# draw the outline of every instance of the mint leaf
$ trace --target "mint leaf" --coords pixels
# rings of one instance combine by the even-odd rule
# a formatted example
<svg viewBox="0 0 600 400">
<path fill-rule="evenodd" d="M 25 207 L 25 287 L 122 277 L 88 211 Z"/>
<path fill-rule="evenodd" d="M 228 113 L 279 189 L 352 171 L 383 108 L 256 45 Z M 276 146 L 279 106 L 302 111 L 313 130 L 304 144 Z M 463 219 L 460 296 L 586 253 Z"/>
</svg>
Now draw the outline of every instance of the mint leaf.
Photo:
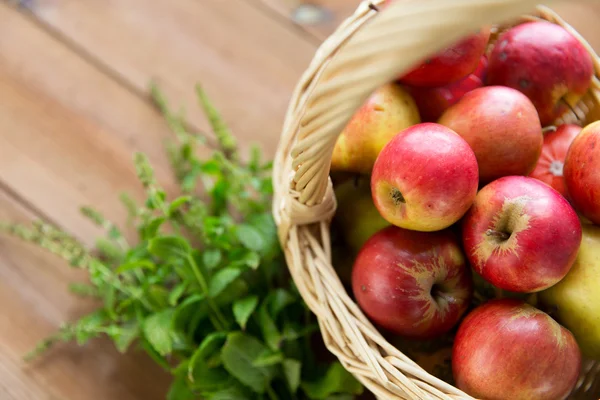
<svg viewBox="0 0 600 400">
<path fill-rule="evenodd" d="M 232 262 L 231 264 L 235 266 L 245 267 L 245 266 L 249 267 L 255 271 L 260 265 L 260 256 L 257 252 L 253 251 L 246 251 L 244 255 Z"/>
<path fill-rule="evenodd" d="M 166 218 L 162 216 L 160 216 L 152 219 L 144 226 L 142 235 L 143 239 L 150 239 L 154 238 L 157 234 L 159 230 L 162 225 L 166 220 Z"/>
<path fill-rule="evenodd" d="M 258 367 L 275 365 L 281 363 L 284 359 L 284 354 L 279 351 L 275 351 L 267 350 L 256 358 L 253 362 L 253 365 Z"/>
<path fill-rule="evenodd" d="M 227 337 L 227 334 L 223 332 L 215 332 L 206 336 L 198 348 L 194 353 L 190 359 L 188 367 L 188 375 L 191 380 L 194 373 L 194 369 L 200 364 L 203 365 L 205 364 L 205 360 L 214 355 L 217 351 L 221 349 L 225 342 Z"/>
<path fill-rule="evenodd" d="M 277 327 L 274 321 L 269 314 L 265 303 L 259 309 L 258 315 L 259 323 L 265 342 L 273 351 L 278 349 L 282 339 L 282 336 Z"/>
<path fill-rule="evenodd" d="M 274 290 L 269 296 L 269 310 L 271 315 L 276 319 L 279 313 L 289 305 L 293 304 L 297 301 L 297 297 L 296 297 L 291 294 L 285 289 L 280 288 Z"/>
<path fill-rule="evenodd" d="M 170 294 L 168 290 L 162 286 L 158 285 L 152 285 L 148 287 L 146 294 L 148 297 L 149 303 L 156 309 L 162 309 L 168 306 L 168 299 Z"/>
<path fill-rule="evenodd" d="M 285 321 L 283 331 L 283 338 L 288 341 L 294 341 L 302 337 L 307 336 L 319 330 L 319 328 L 317 324 L 302 325 L 297 322 Z"/>
<path fill-rule="evenodd" d="M 164 260 L 175 258 L 185 258 L 190 254 L 191 248 L 186 240 L 177 236 L 165 236 L 163 237 L 158 237 L 151 239 L 148 245 L 148 250 L 151 254 Z"/>
<path fill-rule="evenodd" d="M 317 400 L 324 399 L 328 399 L 335 394 L 345 393 L 357 395 L 362 394 L 362 385 L 338 362 L 334 362 L 328 369 L 325 375 L 313 382 L 305 382 L 301 384 L 303 390 L 309 398 Z"/>
<path fill-rule="evenodd" d="M 237 278 L 241 275 L 241 269 L 228 267 L 219 271 L 211 277 L 209 285 L 209 296 L 213 298 L 217 296 L 230 284 Z"/>
<path fill-rule="evenodd" d="M 195 400 L 197 396 L 196 396 L 188 386 L 186 380 L 181 378 L 179 378 L 174 380 L 170 387 L 165 400 Z"/>
<path fill-rule="evenodd" d="M 234 332 L 229 335 L 221 353 L 221 357 L 223 361 L 225 369 L 232 375 L 255 392 L 260 393 L 264 393 L 277 371 L 275 367 L 255 367 L 252 363 L 257 357 L 267 350 L 267 347 L 255 338 L 240 332 Z"/>
<path fill-rule="evenodd" d="M 244 246 L 251 250 L 261 252 L 264 248 L 266 243 L 261 233 L 257 229 L 250 225 L 244 224 L 237 226 L 236 236 Z"/>
<path fill-rule="evenodd" d="M 111 339 L 115 342 L 115 346 L 120 353 L 125 353 L 128 349 L 131 344 L 139 335 L 140 331 L 138 325 L 131 324 L 124 326 L 120 326 L 115 332 L 110 335 Z"/>
<path fill-rule="evenodd" d="M 172 310 L 165 310 L 165 311 L 154 314 L 147 318 L 145 320 L 143 324 L 143 331 L 144 335 L 148 341 L 157 352 L 159 354 L 163 356 L 172 352 L 171 326 L 173 313 Z"/>
<path fill-rule="evenodd" d="M 169 305 L 172 306 L 176 306 L 178 302 L 180 297 L 182 296 L 185 291 L 187 287 L 187 283 L 186 282 L 182 282 L 173 288 L 169 294 L 168 301 Z"/>
<path fill-rule="evenodd" d="M 232 308 L 233 313 L 236 321 L 241 328 L 245 329 L 247 321 L 256 308 L 258 303 L 258 296 L 248 296 L 248 297 L 235 301 Z"/>
<path fill-rule="evenodd" d="M 168 209 L 168 215 L 171 216 L 175 214 L 180 208 L 191 200 L 191 196 L 182 196 L 172 201 Z"/>
<path fill-rule="evenodd" d="M 264 241 L 263 247 L 261 251 L 261 254 L 266 257 L 271 258 L 280 253 L 281 249 L 280 247 L 276 224 L 270 212 L 263 213 L 257 214 L 251 216 L 248 221 L 261 235 Z"/>
<path fill-rule="evenodd" d="M 247 395 L 242 388 L 236 386 L 230 387 L 207 395 L 207 400 L 249 400 L 252 398 Z"/>
<path fill-rule="evenodd" d="M 234 379 L 222 367 L 212 368 L 202 364 L 198 364 L 194 371 L 193 376 L 189 377 L 191 385 L 193 389 L 202 393 L 208 393 L 223 390 L 232 386 L 235 384 Z"/>
<path fill-rule="evenodd" d="M 156 266 L 152 261 L 145 259 L 130 261 L 120 265 L 115 271 L 115 273 L 119 274 L 130 271 L 138 269 L 142 269 L 155 270 Z"/>
<path fill-rule="evenodd" d="M 297 360 L 293 359 L 285 359 L 283 362 L 283 371 L 288 385 L 292 393 L 296 393 L 301 381 L 301 362 Z"/>
<path fill-rule="evenodd" d="M 211 269 L 213 269 L 218 266 L 222 259 L 222 257 L 221 253 L 219 249 L 208 249 L 203 252 L 202 257 L 203 262 L 205 267 L 210 270 Z"/>
</svg>

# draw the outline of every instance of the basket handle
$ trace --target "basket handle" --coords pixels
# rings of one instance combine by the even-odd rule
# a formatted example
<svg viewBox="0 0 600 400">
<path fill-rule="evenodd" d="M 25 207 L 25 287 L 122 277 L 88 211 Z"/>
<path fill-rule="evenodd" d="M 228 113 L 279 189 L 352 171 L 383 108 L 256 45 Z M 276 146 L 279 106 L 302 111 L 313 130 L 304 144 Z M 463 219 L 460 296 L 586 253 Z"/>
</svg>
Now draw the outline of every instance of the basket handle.
<svg viewBox="0 0 600 400">
<path fill-rule="evenodd" d="M 308 82 L 301 83 L 306 94 L 301 104 L 294 105 L 303 108 L 304 112 L 289 128 L 295 131 L 297 140 L 291 152 L 293 176 L 291 190 L 296 193 L 295 198 L 302 206 L 314 206 L 323 202 L 327 189 L 332 153 L 338 136 L 355 112 L 374 90 L 408 70 L 425 58 L 450 45 L 485 25 L 503 23 L 534 10 L 540 0 L 394 0 L 380 11 L 370 3 L 379 3 L 383 1 L 363 2 L 357 11 L 371 18 L 362 28 L 356 30 L 345 43 L 338 43 L 337 53 L 331 56 L 326 66 Z M 319 51 L 323 52 L 332 47 L 332 43 L 325 42 Z"/>
</svg>

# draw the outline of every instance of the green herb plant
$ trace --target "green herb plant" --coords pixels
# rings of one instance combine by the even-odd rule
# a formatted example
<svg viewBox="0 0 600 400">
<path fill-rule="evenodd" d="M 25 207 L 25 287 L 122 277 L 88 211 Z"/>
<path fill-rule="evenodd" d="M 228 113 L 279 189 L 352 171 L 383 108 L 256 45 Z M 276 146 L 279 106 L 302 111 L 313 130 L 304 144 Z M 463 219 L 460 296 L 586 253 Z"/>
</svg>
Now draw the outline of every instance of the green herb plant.
<svg viewBox="0 0 600 400">
<path fill-rule="evenodd" d="M 271 213 L 271 163 L 264 162 L 258 149 L 253 149 L 246 162 L 241 159 L 235 139 L 201 88 L 197 87 L 199 102 L 211 125 L 218 147 L 207 159 L 198 158 L 196 149 L 204 144 L 205 136 L 188 132 L 181 113 L 172 113 L 156 86 L 152 86 L 152 96 L 175 135 L 167 147 L 173 170 L 180 185 L 180 196 L 170 200 L 155 179 L 151 165 L 143 154 L 136 154 L 134 160 L 138 176 L 148 197 L 141 206 L 125 195 L 121 198 L 139 237 L 136 244 L 129 244 L 118 227 L 91 208 L 83 207 L 83 214 L 106 230 L 106 236 L 97 241 L 95 248 L 88 249 L 71 235 L 41 221 L 31 225 L 3 224 L 4 231 L 36 244 L 65 259 L 73 266 L 89 271 L 89 284 L 72 285 L 75 294 L 100 299 L 101 307 L 75 322 L 64 324 L 56 334 L 43 341 L 26 357 L 35 358 L 57 342 L 74 341 L 81 344 L 103 335 L 108 336 L 121 353 L 133 346 L 142 348 L 157 363 L 175 377 L 167 396 L 169 400 L 207 399 L 221 400 L 268 399 L 350 399 L 362 392 L 362 386 L 337 362 L 324 362 L 315 355 L 312 346 L 318 327 L 287 273 Z"/>
</svg>

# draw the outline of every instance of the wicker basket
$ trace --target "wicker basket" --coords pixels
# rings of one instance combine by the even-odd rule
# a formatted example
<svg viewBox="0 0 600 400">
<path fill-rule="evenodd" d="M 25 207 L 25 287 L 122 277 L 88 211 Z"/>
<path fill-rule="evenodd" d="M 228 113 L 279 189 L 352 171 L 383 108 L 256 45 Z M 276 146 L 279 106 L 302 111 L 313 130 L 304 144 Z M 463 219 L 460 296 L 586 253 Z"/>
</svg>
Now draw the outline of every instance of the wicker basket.
<svg viewBox="0 0 600 400">
<path fill-rule="evenodd" d="M 382 0 L 362 4 L 321 46 L 292 96 L 275 162 L 274 182 L 275 186 L 274 213 L 290 272 L 302 296 L 317 317 L 326 346 L 373 394 L 382 399 L 473 399 L 449 384 L 430 375 L 412 360 L 387 342 L 361 311 L 348 294 L 331 264 L 330 222 L 336 210 L 336 202 L 329 173 L 331 154 L 337 137 L 353 114 L 373 91 L 428 56 L 453 43 L 484 25 L 493 24 L 497 32 L 524 21 L 541 18 L 566 27 L 581 40 L 593 56 L 596 74 L 592 87 L 587 94 L 561 122 L 572 122 L 577 119 L 584 123 L 600 119 L 600 62 L 588 43 L 553 12 L 531 0 L 397 0 L 379 11 Z M 581 378 L 571 399 L 598 399 L 600 395 L 600 363 L 586 362 Z"/>
</svg>

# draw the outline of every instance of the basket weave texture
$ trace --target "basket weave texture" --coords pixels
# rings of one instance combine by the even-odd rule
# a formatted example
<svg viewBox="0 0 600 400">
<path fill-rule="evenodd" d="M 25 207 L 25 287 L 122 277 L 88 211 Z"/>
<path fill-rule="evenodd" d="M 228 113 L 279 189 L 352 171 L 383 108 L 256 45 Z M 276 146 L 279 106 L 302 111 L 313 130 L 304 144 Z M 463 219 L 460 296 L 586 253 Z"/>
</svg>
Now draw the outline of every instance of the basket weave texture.
<svg viewBox="0 0 600 400">
<path fill-rule="evenodd" d="M 499 31 L 526 21 L 542 19 L 564 26 L 587 47 L 594 60 L 595 76 L 590 90 L 571 112 L 555 123 L 578 121 L 585 124 L 600 119 L 600 61 L 589 44 L 571 27 L 554 12 L 532 0 L 397 0 L 382 8 L 383 0 L 374 0 L 363 3 L 321 46 L 298 84 L 290 102 L 275 160 L 274 177 L 275 191 L 273 211 L 290 272 L 302 296 L 318 320 L 326 346 L 356 378 L 380 399 L 430 399 L 451 400 L 472 398 L 451 385 L 429 374 L 412 360 L 386 341 L 349 296 L 332 265 L 330 223 L 336 210 L 336 201 L 329 176 L 331 156 L 337 137 L 353 114 L 374 90 L 408 70 L 422 60 L 485 25 L 493 25 L 496 35 L 492 35 L 491 47 Z M 570 399 L 598 399 L 600 395 L 600 363 L 587 361 L 582 370 L 582 375 Z"/>
</svg>

